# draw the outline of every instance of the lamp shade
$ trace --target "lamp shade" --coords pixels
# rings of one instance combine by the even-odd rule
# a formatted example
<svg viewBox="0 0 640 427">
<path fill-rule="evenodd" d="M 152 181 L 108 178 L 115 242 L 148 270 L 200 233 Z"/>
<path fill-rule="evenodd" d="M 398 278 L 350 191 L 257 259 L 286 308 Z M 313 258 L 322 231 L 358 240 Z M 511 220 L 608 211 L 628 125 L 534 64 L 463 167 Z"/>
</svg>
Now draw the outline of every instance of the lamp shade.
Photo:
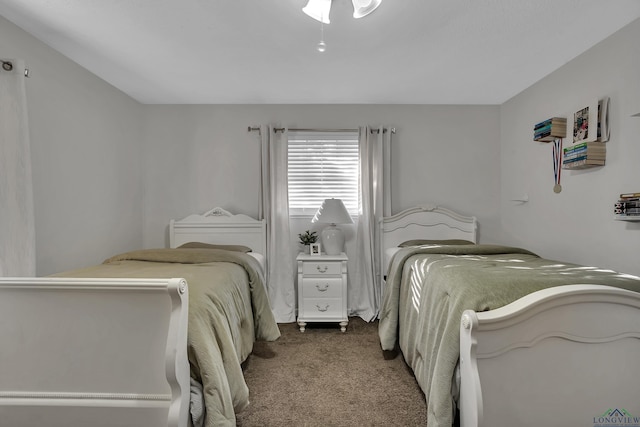
<svg viewBox="0 0 640 427">
<path fill-rule="evenodd" d="M 353 18 L 361 18 L 373 12 L 380 4 L 382 0 L 352 0 L 354 11 Z"/>
<path fill-rule="evenodd" d="M 341 253 L 344 247 L 344 233 L 335 224 L 346 224 L 353 223 L 352 219 L 342 201 L 343 200 L 331 198 L 333 199 L 325 199 L 312 220 L 313 223 L 325 223 L 330 225 L 324 228 L 320 234 L 322 247 L 324 251 L 327 255 L 337 255 Z"/>
<path fill-rule="evenodd" d="M 304 13 L 316 20 L 326 24 L 330 24 L 329 16 L 332 3 L 332 0 L 309 0 L 306 6 L 302 9 Z"/>
<path fill-rule="evenodd" d="M 341 199 L 330 198 L 332 199 L 325 199 L 321 206 L 312 219 L 312 223 L 339 224 L 348 224 L 353 223 L 353 221 Z"/>
</svg>

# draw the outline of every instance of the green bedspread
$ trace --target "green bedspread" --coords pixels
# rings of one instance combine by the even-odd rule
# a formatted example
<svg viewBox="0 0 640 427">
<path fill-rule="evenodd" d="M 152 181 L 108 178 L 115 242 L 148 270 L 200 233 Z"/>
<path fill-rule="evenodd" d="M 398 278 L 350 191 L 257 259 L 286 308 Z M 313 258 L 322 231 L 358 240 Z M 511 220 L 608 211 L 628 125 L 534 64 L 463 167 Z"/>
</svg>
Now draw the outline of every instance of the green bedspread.
<svg viewBox="0 0 640 427">
<path fill-rule="evenodd" d="M 245 408 L 249 402 L 249 391 L 244 380 L 241 364 L 251 353 L 255 339 L 274 340 L 281 335 L 272 314 L 261 269 L 256 259 L 244 253 L 215 249 L 154 249 L 130 252 L 110 258 L 101 265 L 59 274 L 55 276 L 72 277 L 148 278 L 186 278 L 189 287 L 188 352 L 192 378 L 202 385 L 205 406 L 204 425 L 208 427 L 227 425 L 235 425 L 235 413 Z"/>
<path fill-rule="evenodd" d="M 495 245 L 466 245 L 446 246 L 430 245 L 426 246 L 402 248 L 394 257 L 389 268 L 380 315 L 379 336 L 383 350 L 393 350 L 399 347 L 406 361 L 413 370 L 417 380 L 425 395 L 427 406 L 429 427 L 452 426 L 455 409 L 454 395 L 458 392 L 454 376 L 459 357 L 459 323 L 464 310 L 487 311 L 503 306 L 539 289 L 568 284 L 601 284 L 619 287 L 640 292 L 640 278 L 611 271 L 548 260 L 522 249 Z"/>
</svg>

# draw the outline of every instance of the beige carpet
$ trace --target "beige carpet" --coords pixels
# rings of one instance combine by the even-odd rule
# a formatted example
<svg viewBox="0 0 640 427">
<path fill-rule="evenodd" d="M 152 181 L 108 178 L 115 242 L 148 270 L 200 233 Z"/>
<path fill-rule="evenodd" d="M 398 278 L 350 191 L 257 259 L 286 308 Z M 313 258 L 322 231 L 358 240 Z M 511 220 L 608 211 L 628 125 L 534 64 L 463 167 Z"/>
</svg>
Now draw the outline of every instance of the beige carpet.
<svg viewBox="0 0 640 427">
<path fill-rule="evenodd" d="M 308 324 L 306 332 L 300 333 L 296 324 L 280 324 L 282 337 L 277 342 L 258 342 L 245 365 L 245 377 L 250 390 L 251 402 L 249 408 L 238 415 L 238 425 L 243 427 L 264 426 L 426 426 L 426 407 L 423 395 L 401 355 L 391 360 L 385 360 L 378 341 L 377 322 L 367 323 L 358 318 L 351 318 L 346 333 L 341 333 L 337 324 Z"/>
</svg>

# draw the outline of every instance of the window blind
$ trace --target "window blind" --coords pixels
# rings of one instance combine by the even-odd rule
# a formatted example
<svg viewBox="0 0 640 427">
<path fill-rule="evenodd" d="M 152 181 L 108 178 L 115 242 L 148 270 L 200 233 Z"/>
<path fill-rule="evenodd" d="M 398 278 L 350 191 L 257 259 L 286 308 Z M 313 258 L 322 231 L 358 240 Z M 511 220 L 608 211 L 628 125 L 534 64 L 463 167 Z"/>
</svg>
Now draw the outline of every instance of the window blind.
<svg viewBox="0 0 640 427">
<path fill-rule="evenodd" d="M 325 198 L 341 198 L 352 217 L 358 214 L 358 179 L 359 169 L 358 146 L 358 132 L 290 132 L 288 140 L 288 174 L 289 210 L 291 215 L 313 216 Z"/>
</svg>

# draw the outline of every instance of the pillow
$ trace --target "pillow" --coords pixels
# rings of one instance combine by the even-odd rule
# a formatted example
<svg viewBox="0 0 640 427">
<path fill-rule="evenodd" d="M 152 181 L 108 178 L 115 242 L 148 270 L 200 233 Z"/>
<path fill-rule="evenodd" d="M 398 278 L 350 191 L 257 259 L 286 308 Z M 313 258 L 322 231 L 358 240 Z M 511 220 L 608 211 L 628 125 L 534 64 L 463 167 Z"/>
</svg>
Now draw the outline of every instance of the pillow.
<svg viewBox="0 0 640 427">
<path fill-rule="evenodd" d="M 211 249 L 219 249 L 231 251 L 241 252 L 245 253 L 252 252 L 252 249 L 246 246 L 240 245 L 229 245 L 211 244 L 199 242 L 190 242 L 182 245 L 177 248 L 188 248 Z"/>
<path fill-rule="evenodd" d="M 413 240 L 409 240 L 402 243 L 397 246 L 401 247 L 416 246 L 431 244 L 446 245 L 469 245 L 474 243 L 470 241 L 459 239 L 432 240 L 418 239 Z"/>
</svg>

